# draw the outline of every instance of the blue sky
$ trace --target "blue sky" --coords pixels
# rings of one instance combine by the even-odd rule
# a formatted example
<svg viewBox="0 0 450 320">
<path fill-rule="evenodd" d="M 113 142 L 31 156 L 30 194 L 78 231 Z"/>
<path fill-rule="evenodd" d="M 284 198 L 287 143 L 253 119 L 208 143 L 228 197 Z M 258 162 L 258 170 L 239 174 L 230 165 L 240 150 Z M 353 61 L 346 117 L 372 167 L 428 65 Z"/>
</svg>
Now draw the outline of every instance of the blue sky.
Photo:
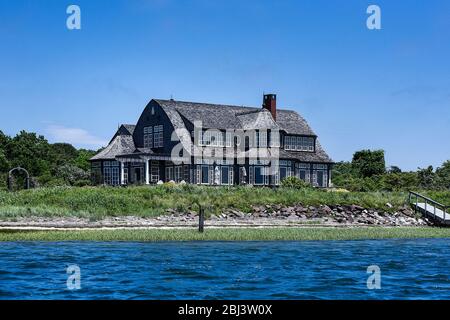
<svg viewBox="0 0 450 320">
<path fill-rule="evenodd" d="M 97 148 L 110 139 L 119 123 L 135 123 L 147 102 L 153 98 L 174 98 L 179 100 L 260 106 L 263 92 L 277 93 L 278 107 L 296 109 L 308 120 L 334 161 L 350 160 L 354 151 L 365 148 L 386 150 L 387 164 L 410 170 L 429 165 L 438 166 L 450 156 L 450 1 L 411 1 L 314 0 L 309 1 L 221 0 L 122 0 L 114 1 L 0 0 L 0 130 L 12 136 L 22 129 L 43 134 L 52 142 L 70 142 L 79 147 Z M 366 9 L 371 4 L 379 4 L 382 14 L 382 30 L 366 29 Z M 71 4 L 80 5 L 82 30 L 66 29 L 66 8 Z"/>
</svg>

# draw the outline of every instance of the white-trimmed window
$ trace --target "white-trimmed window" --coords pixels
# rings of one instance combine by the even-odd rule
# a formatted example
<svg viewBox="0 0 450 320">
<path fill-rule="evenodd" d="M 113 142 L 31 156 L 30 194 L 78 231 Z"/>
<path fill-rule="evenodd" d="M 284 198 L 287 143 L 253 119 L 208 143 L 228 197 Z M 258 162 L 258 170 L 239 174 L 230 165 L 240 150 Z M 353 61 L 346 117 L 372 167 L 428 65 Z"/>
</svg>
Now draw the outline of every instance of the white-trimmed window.
<svg viewBox="0 0 450 320">
<path fill-rule="evenodd" d="M 154 126 L 154 132 L 153 130 L 154 140 L 154 148 L 159 148 L 163 147 L 163 125 L 156 125 L 158 126 Z"/>
<path fill-rule="evenodd" d="M 200 183 L 203 184 L 210 184 L 212 178 L 210 166 L 211 167 L 213 166 L 203 165 L 201 166 L 200 167 Z"/>
<path fill-rule="evenodd" d="M 255 131 L 255 143 L 256 147 L 261 148 L 266 148 L 267 146 L 267 132 L 265 131 Z"/>
<path fill-rule="evenodd" d="M 103 171 L 104 183 L 108 185 L 119 185 L 120 181 L 120 177 L 119 170 L 120 172 L 119 162 L 115 161 L 105 161 L 103 165 L 104 165 Z"/>
<path fill-rule="evenodd" d="M 314 150 L 314 137 L 298 136 L 285 136 L 285 149 L 287 150 L 302 151 L 306 151 L 313 152 Z"/>
<path fill-rule="evenodd" d="M 313 176 L 312 183 L 314 186 L 321 187 L 327 187 L 328 183 L 328 168 L 326 164 L 314 164 L 313 167 Z"/>
<path fill-rule="evenodd" d="M 143 136 L 144 144 L 144 148 L 153 148 L 153 129 L 150 125 L 150 127 L 144 127 L 143 132 L 144 132 Z"/>
<path fill-rule="evenodd" d="M 278 131 L 271 131 L 270 134 L 270 146 L 273 147 L 280 147 L 280 135 Z"/>
<path fill-rule="evenodd" d="M 233 168 L 232 166 L 221 166 L 220 168 L 221 180 L 220 180 L 222 185 L 233 185 L 233 181 L 234 177 Z"/>
<path fill-rule="evenodd" d="M 233 136 L 232 132 L 226 132 L 225 135 L 225 146 L 228 147 L 232 147 L 233 145 Z"/>
<path fill-rule="evenodd" d="M 124 171 L 123 177 L 124 179 L 123 184 L 128 184 L 128 177 L 129 171 L 127 166 L 126 163 L 123 163 L 124 168 L 123 169 L 123 173 Z"/>
<path fill-rule="evenodd" d="M 279 163 L 279 180 L 281 181 L 286 178 L 292 176 L 292 162 L 287 160 L 280 160 Z"/>
<path fill-rule="evenodd" d="M 160 180 L 159 173 L 159 162 L 157 161 L 151 161 L 151 170 L 150 181 L 154 183 L 158 182 Z"/>
<path fill-rule="evenodd" d="M 268 185 L 269 181 L 269 167 L 263 166 L 250 166 L 249 169 L 249 179 L 251 184 L 256 185 Z"/>
<path fill-rule="evenodd" d="M 174 180 L 174 169 L 171 165 L 170 167 L 166 167 L 165 169 L 166 181 L 169 181 Z"/>
<path fill-rule="evenodd" d="M 299 179 L 303 180 L 308 183 L 311 182 L 310 177 L 310 169 L 311 167 L 309 163 L 296 163 L 295 167 L 296 169 L 296 175 Z"/>
<path fill-rule="evenodd" d="M 203 131 L 199 131 L 199 137 L 198 142 L 199 140 L 199 145 L 206 146 L 224 147 L 224 140 L 226 140 L 226 138 L 224 135 L 224 133 L 218 130 L 214 130 L 210 129 L 210 130 Z"/>
<path fill-rule="evenodd" d="M 174 169 L 175 174 L 174 178 L 175 182 L 181 182 L 179 181 L 183 180 L 183 174 L 182 176 L 183 172 L 182 167 L 180 164 L 179 166 L 175 166 Z"/>
</svg>

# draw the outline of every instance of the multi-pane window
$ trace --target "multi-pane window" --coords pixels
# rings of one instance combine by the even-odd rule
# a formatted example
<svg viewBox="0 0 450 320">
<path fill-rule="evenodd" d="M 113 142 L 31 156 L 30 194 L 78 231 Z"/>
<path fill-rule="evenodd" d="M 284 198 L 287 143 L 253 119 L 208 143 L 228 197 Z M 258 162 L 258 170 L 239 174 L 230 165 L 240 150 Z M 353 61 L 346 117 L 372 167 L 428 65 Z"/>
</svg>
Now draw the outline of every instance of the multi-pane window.
<svg viewBox="0 0 450 320">
<path fill-rule="evenodd" d="M 151 168 L 150 181 L 154 183 L 158 182 L 160 180 L 159 173 L 159 162 L 157 161 L 152 161 L 151 164 Z"/>
<path fill-rule="evenodd" d="M 125 180 L 121 183 L 125 184 L 128 184 L 128 174 L 129 176 L 128 164 L 125 162 L 122 163 L 123 169 L 123 178 Z"/>
<path fill-rule="evenodd" d="M 183 172 L 182 170 L 182 166 L 180 165 L 181 166 L 176 166 L 174 167 L 175 171 L 175 182 L 181 182 L 179 181 L 183 180 L 182 172 Z"/>
<path fill-rule="evenodd" d="M 314 151 L 314 138 L 312 137 L 296 136 L 285 136 L 285 149 L 287 150 L 304 151 Z"/>
<path fill-rule="evenodd" d="M 310 164 L 306 163 L 296 163 L 296 174 L 298 178 L 303 180 L 306 182 L 310 182 Z"/>
<path fill-rule="evenodd" d="M 226 132 L 225 137 L 226 143 L 226 147 L 232 147 L 233 145 L 233 136 L 232 132 Z"/>
<path fill-rule="evenodd" d="M 154 126 L 154 148 L 158 148 L 163 147 L 163 125 L 156 125 L 158 126 Z"/>
<path fill-rule="evenodd" d="M 273 147 L 280 147 L 280 135 L 278 131 L 271 131 L 270 134 L 270 146 Z"/>
<path fill-rule="evenodd" d="M 119 162 L 115 161 L 105 161 L 103 171 L 104 183 L 108 185 L 119 185 L 120 181 L 119 168 Z"/>
<path fill-rule="evenodd" d="M 220 183 L 223 185 L 232 185 L 233 183 L 233 167 L 231 166 L 221 166 L 220 169 Z"/>
<path fill-rule="evenodd" d="M 166 177 L 165 177 L 167 182 L 168 181 L 174 180 L 174 174 L 173 176 L 174 171 L 172 165 L 171 167 L 166 167 L 165 169 Z"/>
<path fill-rule="evenodd" d="M 144 148 L 153 148 L 153 129 L 150 125 L 150 127 L 144 127 L 143 132 L 144 130 L 144 136 L 143 134 L 144 142 Z"/>
<path fill-rule="evenodd" d="M 313 167 L 313 177 L 312 182 L 314 186 L 321 187 L 327 187 L 328 183 L 328 174 L 327 165 L 325 164 L 314 164 Z"/>
<path fill-rule="evenodd" d="M 279 162 L 279 177 L 280 181 L 281 181 L 286 178 L 292 176 L 292 172 L 291 167 L 292 169 L 292 163 L 291 161 L 281 160 Z"/>
<path fill-rule="evenodd" d="M 267 147 L 267 132 L 265 131 L 255 131 L 255 141 L 256 147 L 260 147 L 263 148 Z"/>
<path fill-rule="evenodd" d="M 206 131 L 199 131 L 199 137 L 198 142 L 199 140 L 199 145 L 210 146 L 223 147 L 224 145 L 224 140 L 226 140 L 223 132 L 216 130 L 208 130 Z"/>
<path fill-rule="evenodd" d="M 250 174 L 249 176 L 250 184 L 259 185 L 267 185 L 269 182 L 269 167 L 263 166 L 250 166 L 249 168 Z"/>
<path fill-rule="evenodd" d="M 202 165 L 201 168 L 200 174 L 201 176 L 200 178 L 201 184 L 209 184 L 212 179 L 212 178 L 210 175 L 210 166 L 206 165 Z"/>
</svg>

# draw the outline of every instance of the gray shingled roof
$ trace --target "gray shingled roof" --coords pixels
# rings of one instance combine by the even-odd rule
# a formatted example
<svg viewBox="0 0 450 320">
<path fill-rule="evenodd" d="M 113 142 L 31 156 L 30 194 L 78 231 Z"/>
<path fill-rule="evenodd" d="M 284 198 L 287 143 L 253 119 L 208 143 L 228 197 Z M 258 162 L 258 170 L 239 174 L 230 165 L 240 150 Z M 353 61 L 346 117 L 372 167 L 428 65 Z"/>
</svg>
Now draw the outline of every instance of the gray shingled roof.
<svg viewBox="0 0 450 320">
<path fill-rule="evenodd" d="M 279 109 L 278 108 L 276 122 L 268 110 L 261 108 L 215 104 L 200 103 L 158 99 L 153 101 L 159 104 L 166 113 L 186 149 L 190 151 L 191 139 L 190 133 L 186 129 L 183 117 L 192 123 L 197 121 L 201 121 L 204 128 L 209 129 L 277 129 L 282 130 L 289 134 L 307 135 L 316 136 L 304 118 L 294 111 Z M 153 153 L 152 149 L 136 148 L 133 139 L 133 135 L 136 125 L 125 124 L 120 127 L 107 147 L 90 159 L 93 160 L 112 160 L 117 156 L 147 154 Z M 322 148 L 318 140 L 317 140 L 315 153 L 309 152 L 287 151 L 280 148 L 280 158 L 289 159 L 295 159 L 306 162 L 313 162 L 332 163 L 331 159 Z"/>
<path fill-rule="evenodd" d="M 175 110 L 192 123 L 195 121 L 202 121 L 202 126 L 207 129 L 242 129 L 242 123 L 239 116 L 252 111 L 257 112 L 262 110 L 262 108 L 227 105 L 190 102 L 170 100 L 163 100 L 157 99 L 156 102 L 164 109 Z M 307 123 L 297 112 L 290 110 L 277 109 L 277 115 L 276 124 L 283 130 L 290 134 L 307 135 L 315 135 Z"/>
<path fill-rule="evenodd" d="M 128 124 L 123 124 L 122 126 L 128 131 L 130 135 L 133 135 L 136 125 Z"/>
<path fill-rule="evenodd" d="M 272 115 L 268 110 L 261 108 L 261 109 L 254 111 L 239 113 L 236 116 L 241 124 L 241 128 L 245 130 L 258 129 L 275 129 L 280 130 L 279 126 L 273 119 Z"/>
<path fill-rule="evenodd" d="M 94 156 L 90 159 L 91 161 L 100 160 L 114 160 L 116 156 L 123 154 L 128 154 L 133 152 L 136 150 L 132 134 L 134 132 L 135 126 L 133 125 L 123 125 L 119 127 L 119 128 L 113 138 L 108 145 L 108 146 Z"/>
</svg>

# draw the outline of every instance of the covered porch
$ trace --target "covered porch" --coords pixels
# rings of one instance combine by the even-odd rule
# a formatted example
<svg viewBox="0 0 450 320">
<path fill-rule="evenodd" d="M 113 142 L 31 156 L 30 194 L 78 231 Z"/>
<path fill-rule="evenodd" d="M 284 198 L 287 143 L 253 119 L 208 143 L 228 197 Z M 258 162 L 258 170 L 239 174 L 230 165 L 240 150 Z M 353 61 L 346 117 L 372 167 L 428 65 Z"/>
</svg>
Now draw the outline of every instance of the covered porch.
<svg viewBox="0 0 450 320">
<path fill-rule="evenodd" d="M 190 172 L 189 159 L 185 158 L 177 158 L 175 159 L 169 155 L 141 154 L 134 154 L 130 155 L 118 156 L 116 158 L 119 164 L 120 182 L 121 185 L 138 184 L 155 184 L 160 181 L 165 182 L 171 181 L 180 182 L 183 180 L 186 182 L 190 182 Z"/>
</svg>

